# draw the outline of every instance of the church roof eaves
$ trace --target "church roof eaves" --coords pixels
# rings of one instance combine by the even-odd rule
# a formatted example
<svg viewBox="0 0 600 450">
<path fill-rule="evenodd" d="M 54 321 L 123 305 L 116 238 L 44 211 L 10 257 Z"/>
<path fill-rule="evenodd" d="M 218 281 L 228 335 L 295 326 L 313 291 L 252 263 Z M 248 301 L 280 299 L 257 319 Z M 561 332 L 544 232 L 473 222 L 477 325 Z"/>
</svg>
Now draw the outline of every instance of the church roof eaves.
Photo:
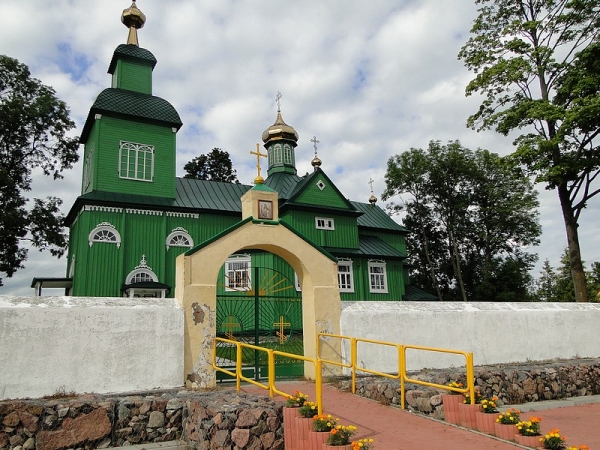
<svg viewBox="0 0 600 450">
<path fill-rule="evenodd" d="M 344 256 L 355 257 L 357 256 L 374 258 L 397 259 L 405 259 L 406 255 L 397 250 L 379 238 L 372 236 L 359 235 L 359 249 L 343 248 L 325 247 L 326 250 L 335 256 Z"/>
<path fill-rule="evenodd" d="M 398 231 L 409 232 L 406 228 L 396 222 L 378 206 L 359 202 L 351 201 L 352 205 L 359 211 L 363 213 L 358 219 L 358 226 L 361 227 L 377 229 L 384 229 Z"/>
<path fill-rule="evenodd" d="M 151 95 L 124 89 L 112 88 L 106 88 L 99 94 L 91 108 L 85 123 L 80 139 L 80 143 L 85 143 L 91 131 L 95 118 L 95 114 L 105 114 L 111 116 L 139 119 L 174 127 L 178 130 L 183 124 L 179 115 L 173 106 L 167 101 L 159 97 Z"/>
<path fill-rule="evenodd" d="M 148 64 L 153 68 L 156 66 L 157 61 L 153 54 L 149 50 L 130 44 L 120 44 L 115 50 L 109 66 L 108 73 L 113 75 L 118 59 L 125 59 L 142 62 Z"/>
</svg>

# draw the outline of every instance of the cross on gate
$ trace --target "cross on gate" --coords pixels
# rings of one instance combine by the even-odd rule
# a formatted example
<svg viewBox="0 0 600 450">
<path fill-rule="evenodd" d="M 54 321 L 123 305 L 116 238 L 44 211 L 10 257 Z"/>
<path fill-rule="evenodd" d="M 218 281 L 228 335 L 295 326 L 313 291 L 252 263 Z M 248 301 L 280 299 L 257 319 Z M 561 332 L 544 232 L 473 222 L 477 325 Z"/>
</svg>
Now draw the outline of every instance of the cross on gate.
<svg viewBox="0 0 600 450">
<path fill-rule="evenodd" d="M 287 336 L 285 336 L 284 331 L 284 327 L 288 327 L 292 324 L 284 321 L 284 317 L 285 316 L 281 315 L 280 316 L 279 322 L 274 323 L 273 325 L 279 327 L 279 329 L 276 333 L 280 340 L 280 344 L 284 344 L 287 339 Z"/>
<path fill-rule="evenodd" d="M 233 321 L 234 317 L 233 315 L 229 315 L 228 319 L 229 321 L 228 323 L 224 323 L 223 322 L 222 327 L 228 328 L 228 331 L 225 332 L 226 337 L 231 340 L 237 340 L 237 339 L 233 334 L 233 328 L 236 327 L 240 327 L 240 324 Z"/>
</svg>

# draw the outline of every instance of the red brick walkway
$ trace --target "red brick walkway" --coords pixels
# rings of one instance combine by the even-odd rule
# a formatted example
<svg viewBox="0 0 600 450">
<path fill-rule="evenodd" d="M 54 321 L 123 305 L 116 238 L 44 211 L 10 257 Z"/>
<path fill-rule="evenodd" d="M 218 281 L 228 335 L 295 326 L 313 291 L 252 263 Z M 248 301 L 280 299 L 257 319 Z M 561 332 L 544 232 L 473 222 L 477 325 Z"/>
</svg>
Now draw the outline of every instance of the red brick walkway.
<svg viewBox="0 0 600 450">
<path fill-rule="evenodd" d="M 447 449 L 476 450 L 488 449 L 511 450 L 524 447 L 452 425 L 393 407 L 385 406 L 373 401 L 325 385 L 323 391 L 324 412 L 339 418 L 341 423 L 358 426 L 357 438 L 366 437 L 374 438 L 377 450 Z M 567 435 L 567 445 L 577 445 L 586 444 L 592 450 L 600 450 L 600 403 L 551 409 L 522 414 L 522 418 L 527 420 L 531 414 L 542 417 L 542 431 L 547 431 L 553 428 L 559 428 L 562 434 Z M 296 389 L 309 395 L 311 400 L 315 399 L 314 384 L 301 382 L 278 383 L 279 389 L 292 393 Z M 267 392 L 252 386 L 246 386 L 241 389 L 246 392 Z"/>
</svg>

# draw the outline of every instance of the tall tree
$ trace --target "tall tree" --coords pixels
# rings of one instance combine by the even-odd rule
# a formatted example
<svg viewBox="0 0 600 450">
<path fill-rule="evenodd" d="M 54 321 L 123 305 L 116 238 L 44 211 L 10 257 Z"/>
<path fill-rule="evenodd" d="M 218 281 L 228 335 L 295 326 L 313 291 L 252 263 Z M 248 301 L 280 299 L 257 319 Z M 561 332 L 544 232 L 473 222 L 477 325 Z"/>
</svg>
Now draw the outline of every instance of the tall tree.
<svg viewBox="0 0 600 450">
<path fill-rule="evenodd" d="M 521 133 L 515 140 L 516 150 L 513 157 L 550 190 L 557 190 L 566 232 L 571 274 L 577 301 L 587 301 L 585 274 L 582 262 L 577 228 L 581 213 L 590 199 L 600 191 L 592 185 L 600 170 L 600 152 L 595 141 L 600 131 L 600 110 L 598 50 L 598 35 L 600 28 L 600 3 L 596 0 L 475 0 L 481 6 L 471 31 L 472 35 L 457 56 L 477 75 L 467 86 L 466 95 L 479 93 L 485 96 L 479 110 L 468 119 L 467 125 L 477 129 L 493 129 L 504 135 L 517 131 Z"/>
<path fill-rule="evenodd" d="M 535 296 L 537 301 L 550 302 L 556 301 L 557 291 L 557 275 L 547 258 L 543 263 L 540 277 L 536 283 L 536 289 Z"/>
<path fill-rule="evenodd" d="M 52 255 L 61 257 L 66 249 L 66 237 L 62 225 L 63 217 L 58 209 L 62 201 L 55 197 L 35 199 L 31 205 L 23 194 L 31 189 L 32 171 L 39 167 L 44 175 L 59 179 L 63 170 L 71 168 L 78 159 L 78 140 L 67 136 L 68 131 L 76 126 L 70 118 L 67 105 L 56 97 L 54 90 L 32 77 L 27 66 L 10 57 L 0 55 L 0 202 L 3 209 L 0 215 L 0 271 L 10 278 L 27 260 L 27 249 L 22 246 L 26 240 L 34 247 L 43 250 L 49 250 Z"/>
<path fill-rule="evenodd" d="M 440 298 L 451 300 L 524 300 L 530 279 L 527 271 L 535 260 L 535 255 L 526 254 L 525 247 L 537 244 L 541 232 L 537 216 L 537 194 L 528 178 L 521 171 L 498 156 L 486 150 L 471 151 L 456 141 L 443 145 L 439 142 L 431 141 L 427 150 L 413 149 L 388 159 L 384 200 L 400 194 L 402 204 L 392 204 L 390 208 L 405 211 L 404 224 L 414 233 L 408 241 L 409 261 L 414 269 L 411 274 L 412 280 L 422 287 L 434 286 Z"/>
<path fill-rule="evenodd" d="M 183 178 L 190 178 L 202 180 L 207 180 L 227 182 L 238 182 L 236 172 L 233 168 L 229 153 L 218 148 L 213 148 L 211 152 L 205 155 L 203 154 L 189 161 L 184 167 L 186 174 Z"/>
</svg>

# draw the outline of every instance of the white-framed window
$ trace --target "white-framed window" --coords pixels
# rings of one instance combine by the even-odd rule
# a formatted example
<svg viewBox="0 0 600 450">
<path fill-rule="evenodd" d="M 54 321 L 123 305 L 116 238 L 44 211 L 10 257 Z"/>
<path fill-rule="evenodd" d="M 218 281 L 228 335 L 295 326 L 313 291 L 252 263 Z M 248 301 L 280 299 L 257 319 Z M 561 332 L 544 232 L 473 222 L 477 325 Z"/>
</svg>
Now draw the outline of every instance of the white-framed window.
<svg viewBox="0 0 600 450">
<path fill-rule="evenodd" d="M 166 249 L 168 250 L 172 247 L 185 247 L 190 248 L 194 246 L 193 239 L 185 229 L 181 227 L 176 227 L 178 228 L 173 229 L 171 233 L 167 236 L 166 241 Z"/>
<path fill-rule="evenodd" d="M 338 283 L 340 292 L 354 292 L 353 277 L 353 273 L 352 260 L 348 259 L 338 259 Z"/>
<path fill-rule="evenodd" d="M 375 260 L 371 260 L 368 262 L 370 285 L 370 293 L 388 293 L 387 283 L 386 265 L 385 261 Z"/>
<path fill-rule="evenodd" d="M 251 289 L 251 257 L 247 253 L 242 255 L 233 255 L 228 258 L 225 263 L 225 272 L 224 270 L 225 277 L 224 284 L 226 288 L 226 291 L 247 291 Z"/>
<path fill-rule="evenodd" d="M 124 141 L 120 141 L 119 162 L 119 177 L 122 178 L 143 181 L 147 181 L 151 182 L 153 180 L 154 162 L 154 146 Z"/>
<path fill-rule="evenodd" d="M 334 230 L 334 219 L 331 218 L 315 217 L 315 222 L 317 230 L 318 229 L 330 230 Z"/>
<path fill-rule="evenodd" d="M 326 185 L 325 184 L 322 180 L 319 180 L 316 184 L 316 185 L 321 191 L 325 189 Z"/>
<path fill-rule="evenodd" d="M 294 162 L 292 156 L 292 147 L 288 144 L 284 144 L 284 149 L 283 160 L 285 164 L 294 164 Z"/>
<path fill-rule="evenodd" d="M 113 225 L 107 222 L 103 222 L 95 227 L 89 234 L 88 239 L 90 248 L 94 243 L 107 243 L 116 244 L 117 248 L 120 248 L 121 242 L 121 237 L 119 233 Z"/>
<path fill-rule="evenodd" d="M 294 281 L 295 289 L 297 292 L 301 292 L 302 290 L 299 278 L 296 272 L 294 272 Z"/>
<path fill-rule="evenodd" d="M 138 283 L 158 283 L 158 276 L 153 272 L 152 268 L 148 266 L 144 255 L 143 254 L 139 265 L 137 266 L 127 275 L 126 280 L 127 289 L 123 290 L 123 295 L 130 298 L 138 297 L 147 298 L 165 298 L 167 294 L 167 288 L 163 285 L 138 285 Z"/>
<path fill-rule="evenodd" d="M 282 145 L 279 143 L 272 145 L 272 164 L 274 165 L 278 165 L 282 164 Z"/>
<path fill-rule="evenodd" d="M 145 257 L 145 255 L 142 255 L 142 259 L 140 260 L 140 264 L 134 268 L 134 270 L 130 272 L 126 278 L 126 284 L 130 284 L 144 282 L 158 282 L 158 278 L 151 268 L 147 264 Z"/>
</svg>

